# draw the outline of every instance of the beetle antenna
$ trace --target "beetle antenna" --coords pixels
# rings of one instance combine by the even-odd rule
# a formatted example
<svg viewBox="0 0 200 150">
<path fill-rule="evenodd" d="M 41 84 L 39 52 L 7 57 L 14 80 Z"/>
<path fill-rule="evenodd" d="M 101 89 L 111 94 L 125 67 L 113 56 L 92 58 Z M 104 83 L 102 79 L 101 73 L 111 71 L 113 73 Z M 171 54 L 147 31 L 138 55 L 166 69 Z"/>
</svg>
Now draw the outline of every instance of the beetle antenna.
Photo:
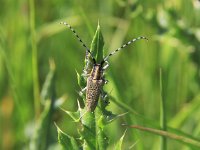
<svg viewBox="0 0 200 150">
<path fill-rule="evenodd" d="M 86 50 L 87 54 L 86 52 L 86 57 L 88 52 L 89 53 L 95 65 L 96 61 L 94 57 L 93 58 L 91 51 L 90 50 L 82 40 L 76 32 L 74 28 L 70 27 L 72 26 L 65 22 L 60 22 L 60 24 L 63 24 L 69 28 L 74 34 L 82 45 Z"/>
<path fill-rule="evenodd" d="M 105 57 L 104 58 L 102 62 L 101 61 L 102 66 L 106 60 L 107 61 L 108 58 L 117 52 L 121 50 L 132 43 L 138 40 L 144 39 L 147 40 L 149 40 L 145 37 L 142 36 L 135 38 L 123 45 L 117 49 L 113 51 L 108 55 Z"/>
</svg>

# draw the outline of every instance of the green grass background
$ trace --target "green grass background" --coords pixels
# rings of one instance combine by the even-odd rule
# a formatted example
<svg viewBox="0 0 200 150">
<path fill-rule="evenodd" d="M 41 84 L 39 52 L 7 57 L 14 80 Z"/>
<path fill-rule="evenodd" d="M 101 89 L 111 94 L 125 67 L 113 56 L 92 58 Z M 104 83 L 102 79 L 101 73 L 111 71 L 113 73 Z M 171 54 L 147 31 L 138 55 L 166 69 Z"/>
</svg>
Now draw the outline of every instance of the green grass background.
<svg viewBox="0 0 200 150">
<path fill-rule="evenodd" d="M 107 54 L 133 38 L 140 36 L 145 36 L 150 40 L 147 42 L 142 40 L 135 43 L 110 58 L 110 66 L 106 73 L 106 78 L 110 81 L 104 88 L 121 104 L 111 101 L 110 106 L 107 108 L 114 113 L 119 114 L 129 111 L 130 112 L 108 126 L 108 135 L 110 139 L 110 147 L 111 149 L 126 129 L 122 124 L 138 124 L 149 127 L 159 127 L 161 103 L 160 90 L 160 72 L 162 72 L 162 96 L 164 103 L 165 118 L 168 126 L 176 130 L 176 132 L 181 131 L 200 139 L 200 73 L 199 69 L 200 65 L 200 2 L 197 0 L 170 0 L 166 1 L 162 0 L 143 1 L 135 0 L 87 0 L 83 1 L 77 0 L 44 0 L 38 1 L 31 0 L 27 1 L 21 0 L 16 1 L 12 0 L 1 0 L 0 3 L 0 149 L 7 150 L 13 149 L 17 150 L 26 149 L 33 131 L 33 123 L 40 113 L 42 109 L 39 101 L 39 94 L 49 69 L 49 58 L 54 58 L 56 66 L 56 87 L 57 96 L 67 95 L 66 102 L 61 106 L 68 110 L 75 111 L 77 108 L 77 101 L 79 88 L 77 82 L 76 75 L 76 71 L 81 72 L 84 65 L 84 60 L 85 50 L 77 40 L 69 29 L 58 22 L 65 21 L 72 25 L 86 44 L 90 46 L 91 41 L 99 20 L 105 43 L 105 53 Z M 137 142 L 133 149 L 142 150 L 159 149 L 160 141 L 159 137 L 150 133 L 140 132 L 129 128 L 124 140 L 123 148 L 125 149 Z M 63 130 L 73 136 L 78 137 L 76 124 L 67 116 L 59 108 L 54 114 L 51 131 L 51 136 L 49 136 L 50 148 L 57 144 L 57 134 L 53 121 L 57 122 Z M 188 150 L 187 146 L 172 140 L 168 140 L 168 149 L 174 150 L 179 149 Z M 123 108 L 120 104 L 127 105 L 130 109 Z M 136 111 L 141 117 L 132 112 Z"/>
</svg>

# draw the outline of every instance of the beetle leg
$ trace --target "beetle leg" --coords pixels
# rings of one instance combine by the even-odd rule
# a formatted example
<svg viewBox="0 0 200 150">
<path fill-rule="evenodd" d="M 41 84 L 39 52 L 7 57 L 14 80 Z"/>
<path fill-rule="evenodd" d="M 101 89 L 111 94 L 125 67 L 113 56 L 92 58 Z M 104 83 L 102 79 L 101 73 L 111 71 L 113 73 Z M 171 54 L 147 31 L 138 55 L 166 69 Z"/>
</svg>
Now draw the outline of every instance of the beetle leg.
<svg viewBox="0 0 200 150">
<path fill-rule="evenodd" d="M 104 82 L 106 85 L 109 81 L 105 79 Z"/>
<path fill-rule="evenodd" d="M 104 71 L 109 67 L 109 65 L 108 61 L 105 61 L 106 65 L 101 69 Z"/>
<path fill-rule="evenodd" d="M 102 100 L 105 100 L 108 96 L 106 92 L 102 91 L 101 94 Z"/>
<path fill-rule="evenodd" d="M 108 105 L 109 103 L 108 99 L 108 95 L 105 91 L 101 90 L 101 97 L 105 104 Z"/>
<path fill-rule="evenodd" d="M 81 75 L 85 78 L 88 78 L 90 76 L 90 72 L 89 74 L 84 68 L 83 72 L 85 72 Z"/>
<path fill-rule="evenodd" d="M 103 78 L 104 79 L 102 79 L 104 84 L 107 84 L 109 81 Z"/>
<path fill-rule="evenodd" d="M 83 92 L 85 92 L 87 88 L 86 86 L 85 88 L 81 89 L 81 91 L 79 93 L 80 96 L 84 95 L 83 94 Z"/>
</svg>

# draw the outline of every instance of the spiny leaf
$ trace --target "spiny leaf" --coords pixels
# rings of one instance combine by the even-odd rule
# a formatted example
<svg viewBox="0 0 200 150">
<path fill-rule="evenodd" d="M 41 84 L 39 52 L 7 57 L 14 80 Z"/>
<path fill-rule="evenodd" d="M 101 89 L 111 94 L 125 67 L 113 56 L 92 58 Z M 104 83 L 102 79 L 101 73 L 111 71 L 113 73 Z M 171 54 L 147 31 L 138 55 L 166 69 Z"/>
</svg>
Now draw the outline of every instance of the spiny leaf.
<svg viewBox="0 0 200 150">
<path fill-rule="evenodd" d="M 97 138 L 98 142 L 98 146 L 99 150 L 106 150 L 108 146 L 109 142 L 108 138 L 105 133 L 103 129 L 101 128 L 99 128 L 98 131 Z"/>
<path fill-rule="evenodd" d="M 81 75 L 76 71 L 77 76 L 78 84 L 81 88 L 84 88 L 86 85 L 86 81 L 82 75 Z"/>
<path fill-rule="evenodd" d="M 82 131 L 79 132 L 81 136 L 81 138 L 85 139 L 84 140 L 83 149 L 86 150 L 92 150 L 96 149 L 96 134 L 93 129 L 92 127 L 92 129 L 87 127 L 88 126 L 83 125 L 83 127 Z"/>
<path fill-rule="evenodd" d="M 97 62 L 101 62 L 103 59 L 103 50 L 104 42 L 100 27 L 100 26 L 98 23 L 97 29 L 91 44 L 91 51 Z"/>
<path fill-rule="evenodd" d="M 82 118 L 81 123 L 85 126 L 92 130 L 93 130 L 94 134 L 95 132 L 96 123 L 95 118 L 95 113 L 87 111 L 85 110 L 86 109 L 82 110 L 81 114 Z"/>
<path fill-rule="evenodd" d="M 80 132 L 81 137 L 84 139 L 84 145 L 83 143 L 84 150 L 91 150 L 96 149 L 96 128 L 95 113 L 87 111 L 88 110 L 82 109 L 81 111 L 80 109 L 81 115 L 82 130 Z"/>
<path fill-rule="evenodd" d="M 117 143 L 115 147 L 115 150 L 122 150 L 122 146 L 123 140 L 125 136 L 126 130 L 124 133 Z"/>
<path fill-rule="evenodd" d="M 79 147 L 75 139 L 72 137 L 66 134 L 55 124 L 57 128 L 58 136 L 58 140 L 59 142 L 62 146 L 64 150 L 79 150 Z"/>
<path fill-rule="evenodd" d="M 61 108 L 64 112 L 68 114 L 75 122 L 78 122 L 80 119 L 80 112 L 79 111 L 73 112 L 65 110 Z"/>
<path fill-rule="evenodd" d="M 112 113 L 113 112 L 107 111 L 107 113 L 102 115 L 99 115 L 97 121 L 98 126 L 102 128 L 111 123 L 115 120 L 127 114 L 128 113 L 125 113 L 117 115 Z"/>
</svg>

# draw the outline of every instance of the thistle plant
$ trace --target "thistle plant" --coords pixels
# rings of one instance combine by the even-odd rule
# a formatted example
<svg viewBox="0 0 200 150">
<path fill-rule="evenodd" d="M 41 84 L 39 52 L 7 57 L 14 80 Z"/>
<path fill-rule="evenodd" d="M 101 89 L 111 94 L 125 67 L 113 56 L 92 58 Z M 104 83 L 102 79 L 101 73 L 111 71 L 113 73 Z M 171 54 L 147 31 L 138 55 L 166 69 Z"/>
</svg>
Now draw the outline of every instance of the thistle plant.
<svg viewBox="0 0 200 150">
<path fill-rule="evenodd" d="M 79 129 L 78 130 L 80 136 L 79 141 L 65 133 L 56 125 L 57 126 L 59 143 L 63 146 L 64 149 L 71 149 L 75 150 L 77 149 L 90 150 L 94 150 L 96 149 L 101 150 L 106 150 L 109 144 L 109 138 L 106 134 L 104 130 L 106 125 L 107 125 L 119 116 L 113 114 L 112 112 L 107 110 L 106 107 L 108 106 L 109 102 L 109 97 L 107 93 L 107 92 L 102 89 L 102 91 L 106 96 L 102 97 L 100 96 L 98 101 L 98 105 L 94 111 L 88 111 L 85 106 L 86 102 L 86 95 L 84 92 L 80 92 L 80 98 L 77 103 L 78 103 L 78 109 L 76 112 L 72 112 L 65 110 L 64 110 L 72 119 L 74 121 L 81 124 L 81 128 Z M 97 62 L 103 60 L 104 56 L 104 49 L 103 51 L 104 42 L 102 34 L 100 28 L 98 24 L 96 32 L 92 41 L 90 49 L 91 55 L 87 52 L 86 51 L 85 64 L 82 74 L 77 72 L 78 84 L 82 90 L 86 87 L 86 83 L 88 75 L 92 69 L 93 65 L 91 54 L 94 57 Z M 80 105 L 84 103 L 84 106 Z M 119 140 L 120 143 L 123 140 Z"/>
</svg>

